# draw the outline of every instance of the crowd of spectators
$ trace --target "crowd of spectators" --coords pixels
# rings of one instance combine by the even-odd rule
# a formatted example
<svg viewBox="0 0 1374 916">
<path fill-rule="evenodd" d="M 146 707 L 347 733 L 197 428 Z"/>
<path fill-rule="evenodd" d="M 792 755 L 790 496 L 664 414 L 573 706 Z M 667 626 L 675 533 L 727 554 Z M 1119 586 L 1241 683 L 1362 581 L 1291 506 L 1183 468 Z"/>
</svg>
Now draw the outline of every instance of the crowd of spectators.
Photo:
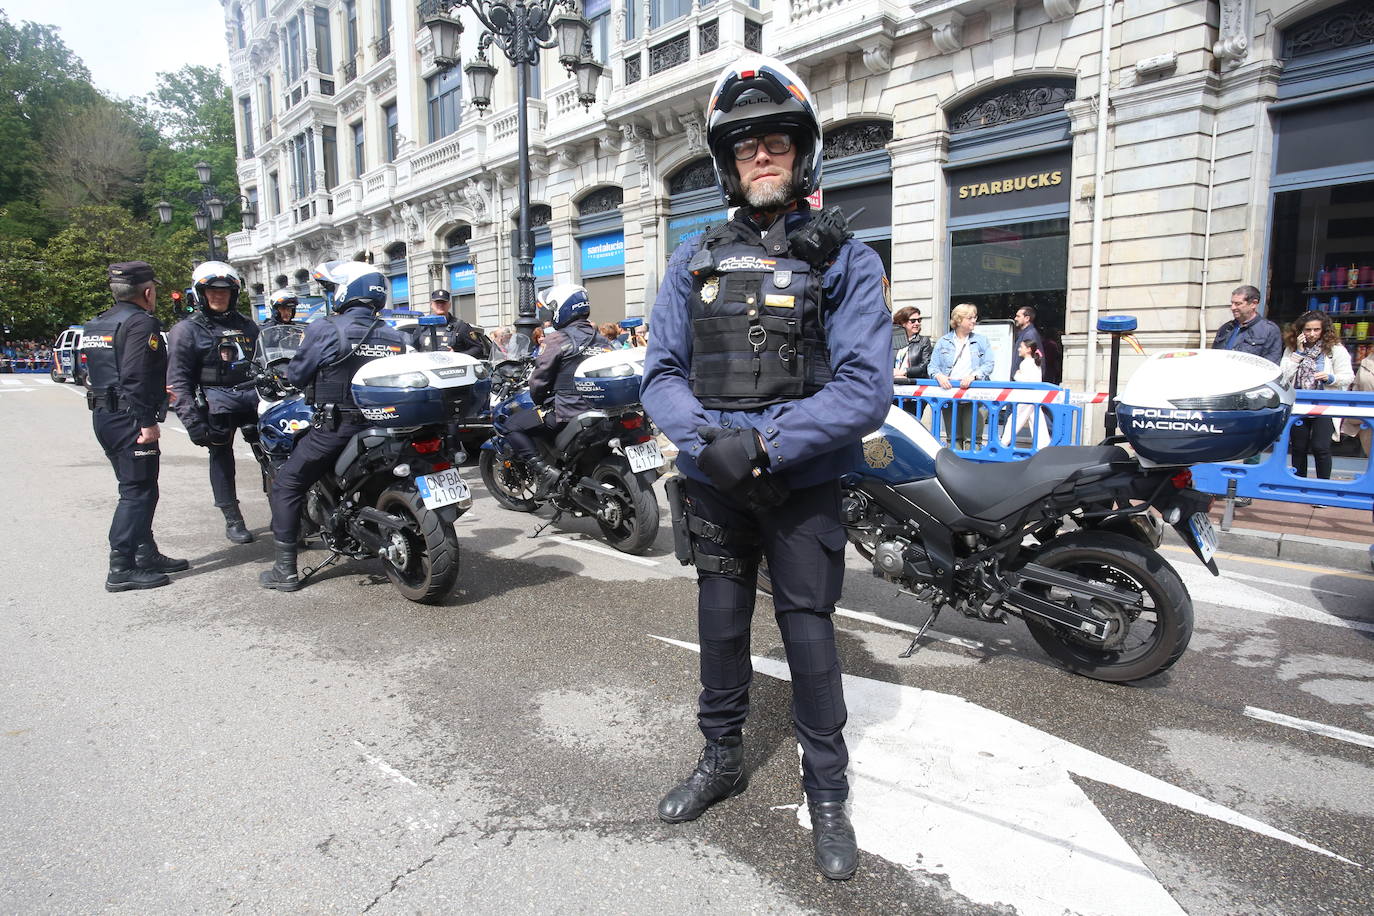
<svg viewBox="0 0 1374 916">
<path fill-rule="evenodd" d="M 7 340 L 0 344 L 0 372 L 9 373 L 24 371 L 46 372 L 52 368 L 52 352 L 50 344 L 32 340 Z"/>
</svg>

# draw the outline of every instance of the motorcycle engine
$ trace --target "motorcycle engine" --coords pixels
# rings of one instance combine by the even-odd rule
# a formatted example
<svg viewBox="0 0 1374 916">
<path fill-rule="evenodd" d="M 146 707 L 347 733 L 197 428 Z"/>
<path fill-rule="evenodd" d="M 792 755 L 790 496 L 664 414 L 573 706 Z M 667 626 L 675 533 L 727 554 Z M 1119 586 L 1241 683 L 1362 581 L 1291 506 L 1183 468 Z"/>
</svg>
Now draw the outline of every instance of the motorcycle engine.
<svg viewBox="0 0 1374 916">
<path fill-rule="evenodd" d="M 903 539 L 895 539 L 880 542 L 873 551 L 873 564 L 875 574 L 891 582 L 908 585 L 920 582 L 930 576 L 929 558 L 925 550 L 918 545 Z"/>
</svg>

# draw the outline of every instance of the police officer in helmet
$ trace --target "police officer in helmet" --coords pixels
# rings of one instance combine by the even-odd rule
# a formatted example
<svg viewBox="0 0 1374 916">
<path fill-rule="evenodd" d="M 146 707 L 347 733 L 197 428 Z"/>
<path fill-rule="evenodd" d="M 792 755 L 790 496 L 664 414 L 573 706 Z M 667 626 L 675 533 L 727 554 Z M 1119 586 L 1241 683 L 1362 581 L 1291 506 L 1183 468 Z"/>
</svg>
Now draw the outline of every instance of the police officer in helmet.
<svg viewBox="0 0 1374 916">
<path fill-rule="evenodd" d="M 679 448 L 674 520 L 680 558 L 698 566 L 701 691 L 697 719 L 707 742 L 693 772 L 659 801 L 659 818 L 672 823 L 695 819 L 712 804 L 742 792 L 747 784 L 743 736 L 752 673 L 749 638 L 759 557 L 766 554 L 773 582 L 775 612 L 791 671 L 794 728 L 799 742 L 817 866 L 828 879 L 847 880 L 857 868 L 857 844 L 846 810 L 848 757 L 842 731 L 847 718 L 831 613 L 840 594 L 846 538 L 839 514 L 839 477 L 860 459 L 860 438 L 880 425 L 892 397 L 889 315 L 883 266 L 876 252 L 851 238 L 837 209 L 814 215 L 803 201 L 819 185 L 822 131 L 808 90 L 785 65 L 766 57 L 751 57 L 722 71 L 706 113 L 709 146 L 726 200 L 739 208 L 728 222 L 678 247 L 669 264 L 654 307 L 641 399 L 651 418 Z"/>
<path fill-rule="evenodd" d="M 246 545 L 254 540 L 241 515 L 236 489 L 236 464 L 233 447 L 235 431 L 240 428 L 246 441 L 256 441 L 258 396 L 252 385 L 250 361 L 259 330 L 253 320 L 236 309 L 243 282 L 235 269 L 223 261 L 206 261 L 193 271 L 193 293 L 197 310 L 173 327 L 169 335 L 170 363 L 168 381 L 173 397 L 172 404 L 194 444 L 208 448 L 209 474 L 215 506 L 222 511 L 229 541 Z"/>
<path fill-rule="evenodd" d="M 299 302 L 297 295 L 288 289 L 282 288 L 273 293 L 269 300 L 269 313 L 261 327 L 301 325 L 302 323 L 295 321 L 295 317 Z"/>
<path fill-rule="evenodd" d="M 437 289 L 432 293 L 431 314 L 445 318 L 444 325 L 417 325 L 409 329 L 412 346 L 421 351 L 447 350 L 469 355 L 479 359 L 487 359 L 490 354 L 489 345 L 484 335 L 463 319 L 451 313 L 451 293 L 444 289 Z"/>
<path fill-rule="evenodd" d="M 160 422 L 165 416 L 167 359 L 159 321 L 151 314 L 156 307 L 157 284 L 152 266 L 140 261 L 111 264 L 107 272 L 115 304 L 84 325 L 81 348 L 87 362 L 89 391 L 87 395 L 95 435 L 112 466 L 118 482 L 119 498 L 109 532 L 110 551 L 106 590 L 112 592 L 152 588 L 170 584 L 166 573 L 189 569 L 188 560 L 168 558 L 159 552 L 152 533 L 152 522 L 159 496 Z"/>
<path fill-rule="evenodd" d="M 298 440 L 273 480 L 270 497 L 275 554 L 274 566 L 259 576 L 262 587 L 290 592 L 302 587 L 296 567 L 301 515 L 309 489 L 330 469 L 351 438 L 367 426 L 351 393 L 351 380 L 360 367 L 377 358 L 404 353 L 408 342 L 405 335 L 385 323 L 377 314 L 387 303 L 387 285 L 382 275 L 366 263 L 343 261 L 316 270 L 316 276 L 334 295 L 336 313 L 308 324 L 298 350 L 286 366 L 288 383 L 304 392 L 316 409 L 312 425 Z"/>
<path fill-rule="evenodd" d="M 586 288 L 573 284 L 560 284 L 545 290 L 538 298 L 536 307 L 552 315 L 552 328 L 546 333 L 529 380 L 529 390 L 533 402 L 545 411 L 541 419 L 537 412 L 529 411 L 513 416 L 507 437 L 514 451 L 535 474 L 538 482 L 537 495 L 542 496 L 558 477 L 558 471 L 543 459 L 532 437 L 553 438 L 570 419 L 595 406 L 578 392 L 574 380 L 576 370 L 587 357 L 611 349 L 610 342 L 589 322 L 590 302 Z"/>
</svg>

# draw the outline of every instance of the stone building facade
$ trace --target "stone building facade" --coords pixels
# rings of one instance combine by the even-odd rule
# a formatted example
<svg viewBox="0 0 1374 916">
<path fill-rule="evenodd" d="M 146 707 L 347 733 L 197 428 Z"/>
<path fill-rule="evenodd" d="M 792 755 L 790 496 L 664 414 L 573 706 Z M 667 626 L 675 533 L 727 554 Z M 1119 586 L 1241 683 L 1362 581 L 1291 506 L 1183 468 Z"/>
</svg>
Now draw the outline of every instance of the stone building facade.
<svg viewBox="0 0 1374 916">
<path fill-rule="evenodd" d="M 673 246 L 725 217 L 706 154 L 702 108 L 716 73 L 751 49 L 777 56 L 796 69 L 816 96 L 826 135 L 823 203 L 858 212 L 851 226 L 888 264 L 895 303 L 921 306 L 929 334 L 943 331 L 951 304 L 971 300 L 991 322 L 1033 303 L 1043 330 L 1062 339 L 1066 383 L 1097 388 L 1106 374 L 1094 319 L 1104 314 L 1135 314 L 1146 348 L 1196 346 L 1228 318 L 1229 292 L 1243 282 L 1261 287 L 1272 318 L 1291 319 L 1313 303 L 1349 316 L 1351 348 L 1366 345 L 1374 277 L 1374 0 L 925 0 L 583 0 L 604 74 L 595 104 L 585 109 L 552 50 L 536 70 L 537 96 L 529 104 L 537 283 L 575 280 L 592 289 L 597 321 L 646 315 Z M 420 8 L 394 0 L 224 0 L 240 143 L 239 183 L 260 206 L 258 227 L 230 237 L 230 259 L 266 287 L 329 257 L 367 257 L 393 277 L 393 297 L 422 306 L 433 288 L 452 288 L 466 317 L 485 326 L 512 322 L 516 308 L 512 251 L 516 212 L 515 80 L 502 57 L 491 111 L 482 114 L 465 101 L 457 70 L 439 71 Z M 464 10 L 463 60 L 475 54 L 481 26 Z"/>
</svg>

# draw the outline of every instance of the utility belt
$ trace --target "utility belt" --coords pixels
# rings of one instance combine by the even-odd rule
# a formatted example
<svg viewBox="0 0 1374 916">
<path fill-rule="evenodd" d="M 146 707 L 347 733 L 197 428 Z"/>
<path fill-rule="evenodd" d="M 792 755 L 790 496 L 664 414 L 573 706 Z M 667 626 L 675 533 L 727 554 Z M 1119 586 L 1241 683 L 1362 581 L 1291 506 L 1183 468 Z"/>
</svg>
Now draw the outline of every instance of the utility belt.
<svg viewBox="0 0 1374 916">
<path fill-rule="evenodd" d="M 89 410 L 94 411 L 102 409 L 112 412 L 117 412 L 133 410 L 136 405 L 112 387 L 101 389 L 89 389 L 86 393 L 86 402 Z M 166 417 L 168 401 L 164 396 L 155 415 L 155 423 L 162 423 Z"/>
<path fill-rule="evenodd" d="M 364 424 L 366 419 L 361 409 L 347 405 L 329 404 L 323 405 L 313 405 L 315 410 L 313 424 L 318 427 L 336 430 L 347 424 Z"/>
<path fill-rule="evenodd" d="M 670 510 L 674 542 L 674 553 L 681 565 L 692 565 L 704 572 L 735 577 L 746 577 L 752 574 L 758 560 L 735 557 L 724 557 L 696 551 L 694 538 L 705 539 L 725 547 L 758 548 L 761 542 L 756 538 L 740 534 L 701 518 L 693 513 L 686 495 L 686 478 L 679 473 L 665 479 L 665 488 Z"/>
</svg>

